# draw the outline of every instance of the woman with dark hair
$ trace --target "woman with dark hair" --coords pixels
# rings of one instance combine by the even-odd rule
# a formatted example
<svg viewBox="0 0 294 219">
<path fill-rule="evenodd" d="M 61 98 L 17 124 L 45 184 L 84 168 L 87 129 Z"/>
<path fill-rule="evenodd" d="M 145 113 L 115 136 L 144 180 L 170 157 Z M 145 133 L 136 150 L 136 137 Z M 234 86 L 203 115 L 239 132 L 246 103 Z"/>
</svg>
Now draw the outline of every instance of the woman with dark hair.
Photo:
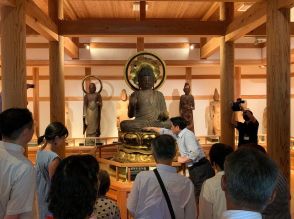
<svg viewBox="0 0 294 219">
<path fill-rule="evenodd" d="M 54 219 L 89 219 L 93 211 L 94 206 L 98 191 L 98 182 L 97 171 L 99 171 L 99 165 L 97 161 L 93 156 L 87 155 L 74 155 L 66 158 L 62 160 L 57 168 L 55 173 L 52 178 L 50 190 L 48 198 L 50 212 L 52 212 Z"/>
<path fill-rule="evenodd" d="M 68 131 L 66 127 L 62 123 L 58 122 L 53 122 L 47 126 L 46 130 L 44 135 L 38 138 L 38 145 L 42 144 L 41 149 L 37 152 L 36 163 L 37 185 L 38 200 L 39 212 L 39 218 L 44 219 L 49 214 L 48 207 L 47 198 L 50 186 L 50 182 L 55 170 L 59 164 L 61 159 L 59 157 L 57 153 L 58 149 L 64 145 L 65 145 L 65 140 L 68 135 Z"/>
<path fill-rule="evenodd" d="M 94 209 L 93 216 L 95 218 L 100 219 L 104 218 L 105 219 L 119 219 L 120 217 L 120 212 L 118 207 L 116 203 L 105 196 L 108 191 L 110 186 L 110 178 L 108 172 L 104 170 L 100 170 L 98 177 L 99 179 L 100 187 L 99 185 L 98 197 L 97 197 Z"/>
</svg>

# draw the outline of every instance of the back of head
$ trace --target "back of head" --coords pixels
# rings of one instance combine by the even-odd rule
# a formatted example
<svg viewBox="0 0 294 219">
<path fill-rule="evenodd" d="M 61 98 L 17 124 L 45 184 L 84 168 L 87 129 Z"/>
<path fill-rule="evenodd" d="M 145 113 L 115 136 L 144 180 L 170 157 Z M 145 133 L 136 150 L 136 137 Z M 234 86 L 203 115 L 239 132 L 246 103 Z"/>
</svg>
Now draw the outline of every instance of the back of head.
<svg viewBox="0 0 294 219">
<path fill-rule="evenodd" d="M 45 138 L 46 141 L 51 141 L 55 139 L 57 137 L 63 137 L 63 136 L 67 137 L 68 135 L 68 131 L 66 127 L 60 122 L 52 122 L 47 126 L 45 130 L 45 134 L 44 135 L 39 137 L 38 140 L 38 144 L 41 144 Z"/>
<path fill-rule="evenodd" d="M 180 126 L 178 127 L 182 130 L 187 127 L 187 122 L 184 118 L 180 117 L 172 117 L 170 120 L 174 126 Z"/>
<path fill-rule="evenodd" d="M 172 161 L 176 154 L 176 145 L 175 140 L 172 136 L 168 135 L 162 135 L 158 136 L 153 140 L 151 144 L 153 155 L 156 161 L 156 162 L 161 161 Z"/>
<path fill-rule="evenodd" d="M 32 114 L 28 109 L 24 108 L 11 108 L 4 111 L 0 114 L 0 132 L 3 138 L 9 139 L 12 140 L 16 140 L 25 128 L 27 128 L 31 129 L 33 126 L 33 119 Z"/>
<path fill-rule="evenodd" d="M 225 171 L 225 190 L 227 197 L 227 203 L 228 199 L 239 209 L 245 209 L 260 212 L 267 204 L 272 194 L 275 187 L 278 173 L 278 169 L 275 163 L 269 158 L 264 154 L 252 148 L 245 147 L 239 149 L 233 153 L 227 156 L 224 167 Z"/>
<path fill-rule="evenodd" d="M 53 214 L 54 218 L 59 219 L 66 219 L 71 218 L 80 219 L 84 219 L 91 215 L 95 202 L 98 190 L 98 182 L 97 173 L 91 166 L 94 161 L 91 157 L 87 157 L 83 155 L 73 155 L 75 156 L 70 156 L 62 160 L 60 164 L 57 168 L 55 173 L 52 178 L 50 190 L 48 198 L 49 204 L 49 209 Z M 93 166 L 97 166 L 97 164 Z"/>
<path fill-rule="evenodd" d="M 99 186 L 98 196 L 105 196 L 109 189 L 110 185 L 110 177 L 107 171 L 103 170 L 100 170 L 98 175 L 99 183 L 100 183 Z"/>
<path fill-rule="evenodd" d="M 244 147 L 253 148 L 265 154 L 267 153 L 265 149 L 265 148 L 258 144 L 254 143 L 248 143 L 246 144 L 242 144 L 237 147 L 240 148 Z"/>
<path fill-rule="evenodd" d="M 209 156 L 211 164 L 214 165 L 218 165 L 221 170 L 224 170 L 224 165 L 225 159 L 229 154 L 233 152 L 233 148 L 229 145 L 224 144 L 220 143 L 215 143 L 217 144 L 213 144 L 209 152 Z"/>
</svg>

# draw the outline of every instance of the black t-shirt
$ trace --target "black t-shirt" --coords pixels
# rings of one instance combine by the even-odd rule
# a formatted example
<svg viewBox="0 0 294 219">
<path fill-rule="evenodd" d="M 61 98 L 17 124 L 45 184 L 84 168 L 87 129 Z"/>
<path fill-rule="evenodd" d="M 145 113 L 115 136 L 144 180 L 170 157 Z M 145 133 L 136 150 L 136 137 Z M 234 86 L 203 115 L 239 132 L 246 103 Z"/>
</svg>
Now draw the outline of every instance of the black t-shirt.
<svg viewBox="0 0 294 219">
<path fill-rule="evenodd" d="M 249 123 L 243 122 L 245 123 L 238 122 L 236 127 L 239 132 L 239 138 L 238 145 L 250 143 L 257 143 L 258 141 L 258 136 L 257 136 L 259 124 L 257 120 L 255 121 L 257 122 L 252 122 L 250 121 Z"/>
</svg>

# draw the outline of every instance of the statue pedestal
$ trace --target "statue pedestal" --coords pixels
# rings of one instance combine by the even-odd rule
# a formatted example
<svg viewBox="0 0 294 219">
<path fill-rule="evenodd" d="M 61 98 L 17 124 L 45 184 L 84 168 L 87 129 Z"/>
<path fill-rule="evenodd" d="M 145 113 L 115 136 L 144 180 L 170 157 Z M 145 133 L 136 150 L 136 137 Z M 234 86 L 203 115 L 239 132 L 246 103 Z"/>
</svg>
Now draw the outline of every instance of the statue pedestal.
<svg viewBox="0 0 294 219">
<path fill-rule="evenodd" d="M 158 134 L 154 132 L 125 132 L 119 131 L 119 142 L 121 142 L 121 144 L 118 149 L 118 153 L 114 154 L 113 160 L 124 163 L 128 162 L 131 163 L 143 163 L 154 162 L 154 161 L 151 150 L 151 142 Z"/>
</svg>

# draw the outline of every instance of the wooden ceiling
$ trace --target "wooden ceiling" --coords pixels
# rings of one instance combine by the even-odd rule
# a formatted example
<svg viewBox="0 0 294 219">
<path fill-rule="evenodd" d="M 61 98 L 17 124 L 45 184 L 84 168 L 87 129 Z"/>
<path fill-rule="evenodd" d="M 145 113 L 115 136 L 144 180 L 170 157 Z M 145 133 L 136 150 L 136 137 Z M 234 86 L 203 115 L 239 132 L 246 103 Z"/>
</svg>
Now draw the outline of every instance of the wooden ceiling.
<svg viewBox="0 0 294 219">
<path fill-rule="evenodd" d="M 66 20 L 95 19 L 135 19 L 139 17 L 139 12 L 133 11 L 133 5 L 140 2 L 137 0 L 87 0 L 64 0 L 64 16 Z M 219 2 L 208 0 L 204 1 L 180 0 L 170 0 L 172 1 L 164 0 L 149 0 L 147 3 L 146 19 L 153 19 L 167 18 L 172 19 L 186 19 L 209 20 L 218 20 L 218 6 Z M 251 4 L 260 0 L 230 0 L 235 2 L 235 16 L 242 14 L 237 9 L 245 2 Z M 46 13 L 48 13 L 48 0 L 34 0 L 37 5 Z"/>
</svg>

